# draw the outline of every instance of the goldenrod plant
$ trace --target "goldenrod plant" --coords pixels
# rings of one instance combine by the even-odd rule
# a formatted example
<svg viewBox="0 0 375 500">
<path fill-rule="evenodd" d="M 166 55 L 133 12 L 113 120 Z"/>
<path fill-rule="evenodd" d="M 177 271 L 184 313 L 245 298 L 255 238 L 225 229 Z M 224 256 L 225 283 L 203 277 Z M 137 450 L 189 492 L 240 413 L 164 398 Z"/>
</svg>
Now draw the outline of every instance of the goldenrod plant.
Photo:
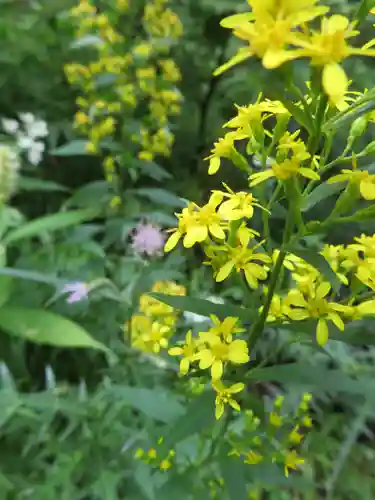
<svg viewBox="0 0 375 500">
<path fill-rule="evenodd" d="M 212 190 L 207 203 L 203 207 L 192 201 L 177 215 L 178 223 L 166 242 L 165 251 L 170 252 L 181 242 L 187 250 L 199 244 L 205 256 L 204 264 L 211 267 L 214 279 L 223 286 L 235 279 L 248 289 L 251 305 L 244 303 L 236 317 L 222 308 L 220 318 L 213 314 L 218 308 L 208 302 L 197 306 L 187 298 L 169 299 L 158 294 L 158 298 L 181 309 L 212 315 L 212 326 L 205 331 L 187 332 L 185 338 L 167 351 L 180 359 L 180 376 L 206 375 L 216 395 L 216 418 L 235 418 L 232 414 L 240 411 L 241 394 L 247 390 L 247 379 L 252 373 L 252 356 L 267 331 L 283 329 L 295 331 L 295 339 L 313 342 L 323 349 L 331 335 L 345 342 L 347 326 L 375 314 L 374 283 L 375 235 L 358 232 L 352 241 L 332 244 L 328 234 L 338 226 L 371 220 L 375 213 L 374 175 L 366 168 L 374 151 L 372 143 L 358 151 L 357 140 L 372 124 L 375 95 L 372 89 L 349 91 L 349 79 L 340 64 L 350 56 L 375 56 L 374 40 L 361 41 L 360 46 L 348 44 L 361 34 L 360 18 L 335 14 L 322 2 L 311 0 L 300 2 L 290 0 L 248 1 L 249 11 L 222 19 L 221 25 L 246 43 L 229 61 L 215 71 L 217 75 L 252 57 L 259 58 L 265 68 L 284 81 L 285 88 L 276 100 L 261 94 L 255 103 L 236 107 L 236 113 L 223 127 L 227 131 L 216 143 L 207 158 L 209 175 L 216 175 L 223 161 L 228 160 L 242 172 L 243 190 L 233 190 L 227 180 L 221 189 Z M 310 69 L 310 80 L 300 89 L 292 79 L 293 60 L 304 59 Z M 332 157 L 331 152 L 337 131 L 344 127 L 348 128 L 346 145 L 339 157 Z M 321 219 L 314 217 L 315 206 L 326 197 L 333 197 L 332 210 Z M 303 463 L 294 447 L 285 457 L 285 473 Z M 249 449 L 237 455 L 247 463 L 258 463 L 265 456 Z M 282 425 L 283 419 L 272 411 L 269 424 L 277 429 Z M 300 424 L 296 421 L 292 441 L 297 437 Z M 311 418 L 305 417 L 304 428 L 312 427 Z M 283 230 L 276 232 L 275 217 Z M 306 334 L 313 328 L 314 338 Z M 271 454 L 267 457 L 272 461 L 277 459 Z"/>
</svg>

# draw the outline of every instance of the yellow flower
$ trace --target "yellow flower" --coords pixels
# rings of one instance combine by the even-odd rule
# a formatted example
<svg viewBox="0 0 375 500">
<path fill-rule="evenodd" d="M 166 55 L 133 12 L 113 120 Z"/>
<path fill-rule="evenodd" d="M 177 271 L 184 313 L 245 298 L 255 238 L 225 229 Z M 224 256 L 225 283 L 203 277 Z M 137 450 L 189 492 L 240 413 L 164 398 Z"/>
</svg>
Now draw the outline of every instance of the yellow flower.
<svg viewBox="0 0 375 500">
<path fill-rule="evenodd" d="M 299 2 L 290 0 L 282 0 L 278 2 L 262 2 L 258 0 L 249 0 L 249 4 L 252 9 L 252 14 L 237 14 L 223 19 L 221 25 L 225 28 L 232 29 L 235 36 L 248 42 L 248 47 L 242 48 L 226 63 L 217 69 L 214 74 L 219 74 L 233 66 L 252 56 L 256 56 L 261 59 L 264 67 L 270 69 L 275 68 L 287 61 L 301 57 L 303 51 L 299 49 L 290 50 L 290 44 L 294 42 L 294 30 L 299 26 L 327 12 L 327 7 L 315 7 L 316 0 Z"/>
<path fill-rule="evenodd" d="M 159 353 L 161 349 L 168 347 L 168 340 L 171 334 L 170 328 L 148 317 L 139 315 L 134 315 L 131 320 L 132 346 L 144 352 L 153 353 Z"/>
<path fill-rule="evenodd" d="M 221 248 L 225 251 L 225 263 L 221 266 L 216 275 L 216 281 L 220 282 L 226 279 L 231 273 L 234 268 L 237 272 L 244 271 L 246 280 L 250 287 L 254 289 L 258 287 L 258 280 L 263 280 L 267 278 L 268 267 L 257 263 L 256 261 L 267 263 L 271 262 L 271 258 L 267 255 L 263 253 L 255 251 L 257 247 L 252 248 L 248 248 L 248 241 L 240 241 L 236 247 L 225 246 Z"/>
<path fill-rule="evenodd" d="M 225 342 L 231 342 L 234 334 L 240 333 L 245 331 L 245 329 L 236 327 L 236 325 L 240 318 L 234 317 L 227 317 L 222 321 L 217 317 L 215 315 L 211 315 L 210 318 L 214 326 L 210 328 L 209 332 L 216 335 L 221 336 Z"/>
<path fill-rule="evenodd" d="M 375 56 L 375 51 L 368 48 L 369 45 L 359 48 L 355 48 L 349 45 L 346 40 L 356 36 L 359 32 L 354 29 L 354 23 L 350 23 L 346 17 L 341 15 L 332 15 L 331 17 L 322 19 L 321 28 L 320 32 L 312 31 L 310 35 L 301 34 L 295 38 L 293 43 L 303 49 L 304 55 L 311 58 L 311 64 L 323 67 L 322 80 L 324 89 L 333 104 L 341 102 L 348 88 L 348 80 L 346 75 L 340 64 L 343 60 L 352 55 Z"/>
<path fill-rule="evenodd" d="M 347 181 L 352 184 L 358 185 L 361 196 L 366 200 L 371 201 L 375 199 L 375 175 L 371 174 L 367 171 L 358 170 L 356 162 L 354 157 L 352 170 L 348 169 L 342 169 L 340 174 L 332 177 L 328 180 L 328 183 L 344 182 Z"/>
<path fill-rule="evenodd" d="M 235 132 L 228 132 L 224 137 L 219 139 L 214 145 L 213 149 L 211 149 L 211 155 L 204 159 L 209 161 L 209 168 L 208 172 L 210 176 L 214 174 L 219 170 L 221 162 L 221 158 L 227 158 L 229 159 L 235 150 L 234 143 L 235 140 L 244 139 L 246 135 Z"/>
<path fill-rule="evenodd" d="M 285 299 L 287 306 L 294 306 L 288 312 L 288 316 L 293 320 L 303 320 L 309 318 L 317 318 L 316 338 L 318 343 L 322 346 L 328 341 L 328 328 L 327 321 L 332 321 L 339 330 L 344 330 L 344 323 L 339 313 L 343 313 L 348 307 L 333 302 L 329 302 L 325 297 L 331 292 L 331 285 L 326 282 L 314 285 L 309 294 L 305 297 L 301 291 L 296 289 L 290 291 Z"/>
<path fill-rule="evenodd" d="M 218 210 L 218 212 L 224 219 L 232 221 L 237 220 L 244 218 L 252 218 L 254 213 L 254 206 L 264 209 L 257 201 L 259 201 L 250 193 L 242 191 L 236 193 L 229 188 L 225 183 L 224 185 L 228 191 L 227 193 L 220 191 L 214 191 L 222 194 L 227 200 L 223 202 Z"/>
<path fill-rule="evenodd" d="M 182 356 L 180 363 L 180 373 L 182 376 L 187 374 L 190 368 L 191 362 L 195 360 L 195 356 L 198 342 L 192 337 L 192 333 L 190 330 L 186 335 L 185 344 L 180 347 L 173 347 L 169 349 L 168 354 L 172 356 Z"/>
<path fill-rule="evenodd" d="M 223 196 L 220 192 L 214 192 L 211 196 L 207 204 L 200 208 L 192 202 L 187 207 L 183 209 L 181 214 L 176 214 L 179 220 L 178 228 L 173 230 L 173 233 L 167 241 L 165 247 L 166 253 L 175 247 L 182 236 L 184 235 L 183 245 L 188 249 L 198 242 L 202 242 L 207 239 L 210 234 L 214 237 L 221 240 L 225 238 L 224 228 L 226 229 L 227 225 L 217 211 L 217 207 L 222 202 Z"/>
<path fill-rule="evenodd" d="M 240 392 L 244 389 L 245 385 L 242 383 L 236 383 L 228 387 L 227 387 L 219 380 L 216 381 L 211 384 L 216 392 L 215 407 L 215 416 L 217 420 L 221 418 L 224 412 L 225 405 L 228 404 L 237 411 L 240 411 L 240 407 L 236 400 L 232 399 L 232 395 Z"/>
<path fill-rule="evenodd" d="M 250 452 L 246 452 L 245 455 L 244 463 L 252 465 L 255 465 L 262 462 L 264 458 L 262 455 L 253 451 L 248 451 Z"/>
<path fill-rule="evenodd" d="M 281 426 L 283 422 L 283 418 L 278 414 L 275 412 L 271 412 L 269 416 L 269 421 L 271 425 L 275 427 L 279 427 Z"/>
<path fill-rule="evenodd" d="M 295 427 L 290 433 L 289 432 L 288 439 L 292 444 L 297 445 L 302 441 L 303 437 L 303 435 L 298 432 L 300 427 L 296 426 Z"/>
<path fill-rule="evenodd" d="M 296 470 L 298 466 L 304 463 L 304 459 L 300 458 L 295 450 L 291 450 L 293 451 L 288 452 L 284 458 L 284 466 L 285 476 L 288 477 L 289 475 L 289 470 L 294 469 L 292 470 Z"/>
<path fill-rule="evenodd" d="M 213 380 L 218 380 L 222 377 L 224 365 L 225 362 L 230 362 L 236 364 L 241 364 L 249 362 L 249 356 L 247 344 L 245 340 L 235 340 L 229 343 L 223 342 L 218 336 L 212 333 L 209 337 L 208 332 L 204 332 L 204 341 L 207 345 L 207 347 L 201 349 L 196 355 L 195 359 L 199 361 L 199 365 L 200 369 L 206 369 L 211 368 L 211 375 Z"/>
</svg>

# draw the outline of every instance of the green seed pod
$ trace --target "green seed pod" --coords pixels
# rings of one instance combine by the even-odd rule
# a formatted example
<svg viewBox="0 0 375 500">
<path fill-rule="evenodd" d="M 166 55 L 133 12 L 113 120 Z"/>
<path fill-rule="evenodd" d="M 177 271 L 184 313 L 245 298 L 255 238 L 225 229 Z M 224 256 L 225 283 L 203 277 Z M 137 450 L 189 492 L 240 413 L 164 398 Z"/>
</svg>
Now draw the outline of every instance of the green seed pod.
<svg viewBox="0 0 375 500">
<path fill-rule="evenodd" d="M 9 199 L 16 189 L 18 181 L 19 175 L 19 171 L 20 167 L 19 160 L 17 153 L 10 147 L 6 145 L 0 145 L 0 203 L 5 203 Z"/>
</svg>

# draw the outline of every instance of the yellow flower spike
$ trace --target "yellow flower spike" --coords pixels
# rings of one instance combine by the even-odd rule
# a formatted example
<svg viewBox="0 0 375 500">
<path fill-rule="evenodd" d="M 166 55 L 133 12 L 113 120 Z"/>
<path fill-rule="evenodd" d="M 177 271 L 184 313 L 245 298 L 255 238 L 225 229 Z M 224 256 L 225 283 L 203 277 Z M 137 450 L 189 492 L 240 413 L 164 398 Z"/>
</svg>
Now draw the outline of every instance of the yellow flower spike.
<svg viewBox="0 0 375 500">
<path fill-rule="evenodd" d="M 150 448 L 147 453 L 147 454 L 150 459 L 153 459 L 157 457 L 157 453 L 155 449 L 156 448 Z"/>
<path fill-rule="evenodd" d="M 230 158 L 234 150 L 234 141 L 242 139 L 247 136 L 236 132 L 229 132 L 222 138 L 221 138 L 215 143 L 210 155 L 204 159 L 209 161 L 209 169 L 208 171 L 209 175 L 214 175 L 219 170 L 221 163 L 221 158 Z"/>
<path fill-rule="evenodd" d="M 180 347 L 173 347 L 167 352 L 171 356 L 182 356 L 180 363 L 180 375 L 184 376 L 188 373 L 190 368 L 190 364 L 195 360 L 195 355 L 197 350 L 198 342 L 192 337 L 192 333 L 190 330 L 186 335 L 185 344 Z"/>
<path fill-rule="evenodd" d="M 288 477 L 289 475 L 289 471 L 292 470 L 297 470 L 298 466 L 304 464 L 304 459 L 299 457 L 296 451 L 292 450 L 292 451 L 288 452 L 284 458 L 284 468 L 285 476 Z"/>
<path fill-rule="evenodd" d="M 238 192 L 233 191 L 225 184 L 223 184 L 227 191 L 228 192 L 214 191 L 214 193 L 221 193 L 224 198 L 228 198 L 221 205 L 218 210 L 219 215 L 221 215 L 223 219 L 231 221 L 246 218 L 252 218 L 254 213 L 254 207 L 257 207 L 267 211 L 263 206 L 259 204 L 257 199 L 250 193 L 242 191 Z"/>
<path fill-rule="evenodd" d="M 371 174 L 365 170 L 364 171 L 357 169 L 357 163 L 356 158 L 353 154 L 352 170 L 348 169 L 342 169 L 341 173 L 328 179 L 328 183 L 344 182 L 347 181 L 352 184 L 358 185 L 361 196 L 367 201 L 371 201 L 375 199 L 375 175 Z"/>
<path fill-rule="evenodd" d="M 171 461 L 167 459 L 163 459 L 160 463 L 159 468 L 163 471 L 170 469 L 172 467 L 172 463 Z"/>
<path fill-rule="evenodd" d="M 225 405 L 228 404 L 237 411 L 240 411 L 240 407 L 236 400 L 234 400 L 232 396 L 240 392 L 244 389 L 245 385 L 242 383 L 237 383 L 227 387 L 220 381 L 216 381 L 211 384 L 216 392 L 215 407 L 215 416 L 218 421 L 224 413 Z"/>
</svg>

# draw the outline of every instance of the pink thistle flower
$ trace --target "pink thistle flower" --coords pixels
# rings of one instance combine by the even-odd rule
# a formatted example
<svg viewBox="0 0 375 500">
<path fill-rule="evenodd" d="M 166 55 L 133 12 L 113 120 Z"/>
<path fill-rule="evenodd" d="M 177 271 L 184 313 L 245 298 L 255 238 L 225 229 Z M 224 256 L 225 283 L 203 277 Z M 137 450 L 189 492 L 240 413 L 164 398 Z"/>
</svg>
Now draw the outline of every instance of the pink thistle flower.
<svg viewBox="0 0 375 500">
<path fill-rule="evenodd" d="M 163 251 L 165 240 L 165 236 L 161 229 L 149 223 L 141 223 L 136 227 L 136 231 L 133 237 L 131 246 L 134 251 L 139 254 L 145 254 L 148 256 L 161 255 Z"/>
</svg>

